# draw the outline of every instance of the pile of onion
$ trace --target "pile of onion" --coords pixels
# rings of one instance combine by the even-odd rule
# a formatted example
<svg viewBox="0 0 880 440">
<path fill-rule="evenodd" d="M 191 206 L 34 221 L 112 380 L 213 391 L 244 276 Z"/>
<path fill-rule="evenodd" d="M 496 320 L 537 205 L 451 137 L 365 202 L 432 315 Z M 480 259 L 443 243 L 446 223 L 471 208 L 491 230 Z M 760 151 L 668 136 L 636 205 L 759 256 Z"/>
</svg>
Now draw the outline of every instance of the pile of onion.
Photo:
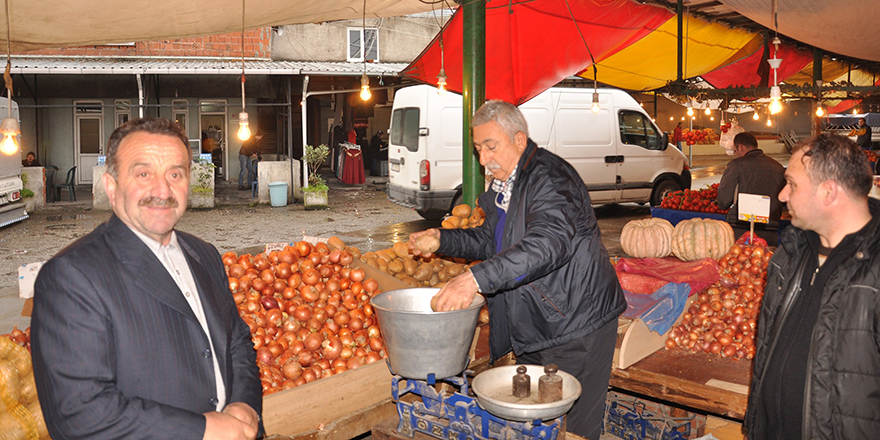
<svg viewBox="0 0 880 440">
<path fill-rule="evenodd" d="M 25 347 L 29 352 L 31 348 L 30 343 L 30 327 L 28 327 L 23 331 L 18 329 L 15 325 L 10 333 L 0 335 L 0 337 L 6 337 L 8 338 L 20 346 Z"/>
<path fill-rule="evenodd" d="M 350 266 L 358 251 L 354 248 L 331 247 L 324 243 L 312 244 L 302 241 L 278 251 L 254 255 L 246 254 L 239 256 L 232 252 L 225 253 L 222 257 L 229 279 L 229 287 L 242 318 L 249 327 L 256 352 L 264 395 L 297 386 L 381 360 L 385 357 L 384 343 L 370 299 L 379 292 L 377 280 L 366 278 L 364 269 Z"/>
<path fill-rule="evenodd" d="M 673 327 L 666 342 L 666 349 L 681 347 L 694 352 L 704 352 L 738 360 L 742 358 L 753 359 L 755 352 L 756 325 L 764 292 L 767 267 L 772 253 L 765 247 L 734 244 L 726 255 L 718 260 L 721 271 L 721 281 L 715 283 L 700 293 L 697 299 L 685 312 L 679 325 Z"/>
</svg>

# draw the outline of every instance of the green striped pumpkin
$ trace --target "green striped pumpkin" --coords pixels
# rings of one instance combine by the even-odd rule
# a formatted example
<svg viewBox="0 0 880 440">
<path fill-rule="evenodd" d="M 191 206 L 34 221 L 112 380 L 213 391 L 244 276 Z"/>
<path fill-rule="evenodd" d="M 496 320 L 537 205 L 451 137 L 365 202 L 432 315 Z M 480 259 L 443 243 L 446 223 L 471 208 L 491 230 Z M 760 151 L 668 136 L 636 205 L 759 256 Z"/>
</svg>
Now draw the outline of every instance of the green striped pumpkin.
<svg viewBox="0 0 880 440">
<path fill-rule="evenodd" d="M 732 228 L 727 222 L 709 219 L 695 218 L 679 222 L 674 228 L 672 240 L 672 253 L 681 260 L 690 261 L 706 258 L 718 259 L 726 254 L 734 243 L 734 234 Z"/>
<path fill-rule="evenodd" d="M 673 226 L 669 221 L 661 218 L 649 218 L 630 221 L 623 228 L 620 239 L 622 249 L 627 254 L 636 258 L 649 258 L 653 257 L 660 258 L 665 257 L 671 254 L 672 250 L 671 246 L 672 242 Z"/>
</svg>

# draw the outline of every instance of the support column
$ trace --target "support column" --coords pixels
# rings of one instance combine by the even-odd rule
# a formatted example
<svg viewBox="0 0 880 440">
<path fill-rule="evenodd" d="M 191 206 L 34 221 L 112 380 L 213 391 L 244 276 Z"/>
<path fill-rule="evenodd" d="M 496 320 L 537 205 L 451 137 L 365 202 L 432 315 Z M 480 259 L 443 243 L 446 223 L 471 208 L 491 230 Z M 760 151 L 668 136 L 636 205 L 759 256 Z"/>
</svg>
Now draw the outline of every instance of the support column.
<svg viewBox="0 0 880 440">
<path fill-rule="evenodd" d="M 683 23 L 684 19 L 683 14 L 683 0 L 677 0 L 677 7 L 676 11 L 677 17 L 677 81 L 683 81 Z"/>
<path fill-rule="evenodd" d="M 817 48 L 813 48 L 813 84 L 816 89 L 816 97 L 820 98 L 821 88 L 823 84 L 822 69 L 823 57 L 824 53 L 822 49 Z M 820 134 L 822 129 L 821 126 L 821 118 L 815 116 L 816 107 L 821 104 L 821 100 L 817 99 L 814 103 L 813 108 L 811 134 L 814 136 Z"/>
<path fill-rule="evenodd" d="M 483 192 L 485 186 L 482 167 L 479 163 L 473 144 L 470 127 L 473 114 L 485 101 L 485 0 L 466 0 L 462 2 L 463 26 L 463 70 L 462 74 L 463 88 L 463 122 L 462 126 L 463 182 L 463 202 L 474 208 L 476 197 Z"/>
</svg>

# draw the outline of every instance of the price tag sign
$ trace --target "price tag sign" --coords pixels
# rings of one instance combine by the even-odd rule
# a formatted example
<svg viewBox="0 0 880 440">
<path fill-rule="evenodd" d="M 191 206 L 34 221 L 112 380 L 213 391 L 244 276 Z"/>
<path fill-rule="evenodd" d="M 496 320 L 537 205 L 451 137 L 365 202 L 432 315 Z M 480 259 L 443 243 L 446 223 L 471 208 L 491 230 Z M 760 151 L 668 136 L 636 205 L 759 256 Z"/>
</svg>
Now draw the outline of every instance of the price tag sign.
<svg viewBox="0 0 880 440">
<path fill-rule="evenodd" d="M 748 194 L 740 193 L 738 196 L 738 220 L 747 221 L 757 223 L 769 223 L 770 204 L 771 200 L 769 196 L 753 194 Z"/>
<path fill-rule="evenodd" d="M 279 243 L 270 243 L 266 244 L 264 252 L 267 255 L 271 253 L 273 251 L 280 251 L 284 250 L 285 247 L 289 244 L 285 242 L 281 242 Z"/>
</svg>

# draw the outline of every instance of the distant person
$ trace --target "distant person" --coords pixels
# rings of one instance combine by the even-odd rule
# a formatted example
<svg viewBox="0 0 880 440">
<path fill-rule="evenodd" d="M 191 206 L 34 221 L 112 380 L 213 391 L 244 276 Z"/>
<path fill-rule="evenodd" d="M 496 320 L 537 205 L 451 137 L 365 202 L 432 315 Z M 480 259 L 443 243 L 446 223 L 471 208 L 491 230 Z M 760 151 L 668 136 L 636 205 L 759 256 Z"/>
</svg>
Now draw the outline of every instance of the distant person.
<svg viewBox="0 0 880 440">
<path fill-rule="evenodd" d="M 868 126 L 865 118 L 861 118 L 858 122 L 858 127 L 855 133 L 857 137 L 856 142 L 862 149 L 867 150 L 872 150 L 872 130 L 870 126 Z"/>
<path fill-rule="evenodd" d="M 673 141 L 679 150 L 682 151 L 682 145 L 683 137 L 682 133 L 681 122 L 678 122 L 674 130 L 673 135 Z"/>
<path fill-rule="evenodd" d="M 383 139 L 384 133 L 382 130 L 378 130 L 376 134 L 371 138 L 368 151 L 368 157 L 370 161 L 370 174 L 374 176 L 381 176 L 381 169 L 380 162 L 387 159 L 387 143 Z"/>
<path fill-rule="evenodd" d="M 880 201 L 868 197 L 872 179 L 866 156 L 854 142 L 843 136 L 825 133 L 812 138 L 794 148 L 785 176 L 787 183 L 778 197 L 788 204 L 792 225 L 783 231 L 779 246 L 770 260 L 757 328 L 756 350 L 744 426 L 751 440 L 800 439 L 877 439 L 880 432 L 880 271 Z"/>
<path fill-rule="evenodd" d="M 238 182 L 238 190 L 246 190 L 251 188 L 255 178 L 255 163 L 260 160 L 260 142 L 263 137 L 262 131 L 258 131 L 254 136 L 248 139 L 243 142 L 239 152 L 240 172 Z M 247 178 L 246 185 L 244 179 L 247 174 Z"/>
<path fill-rule="evenodd" d="M 31 151 L 26 154 L 26 158 L 22 161 L 22 166 L 25 167 L 38 167 L 42 166 L 36 158 L 35 153 Z"/>
<path fill-rule="evenodd" d="M 755 223 L 755 234 L 765 240 L 771 246 L 776 244 L 778 224 L 783 210 L 777 195 L 785 185 L 784 168 L 780 163 L 766 155 L 758 146 L 756 138 L 750 133 L 744 132 L 737 134 L 734 138 L 734 154 L 738 157 L 728 163 L 718 188 L 717 203 L 720 209 L 729 209 L 726 220 L 733 227 L 736 238 L 750 230 L 749 222 L 739 220 L 738 193 L 765 195 L 770 197 L 769 224 Z"/>
</svg>

